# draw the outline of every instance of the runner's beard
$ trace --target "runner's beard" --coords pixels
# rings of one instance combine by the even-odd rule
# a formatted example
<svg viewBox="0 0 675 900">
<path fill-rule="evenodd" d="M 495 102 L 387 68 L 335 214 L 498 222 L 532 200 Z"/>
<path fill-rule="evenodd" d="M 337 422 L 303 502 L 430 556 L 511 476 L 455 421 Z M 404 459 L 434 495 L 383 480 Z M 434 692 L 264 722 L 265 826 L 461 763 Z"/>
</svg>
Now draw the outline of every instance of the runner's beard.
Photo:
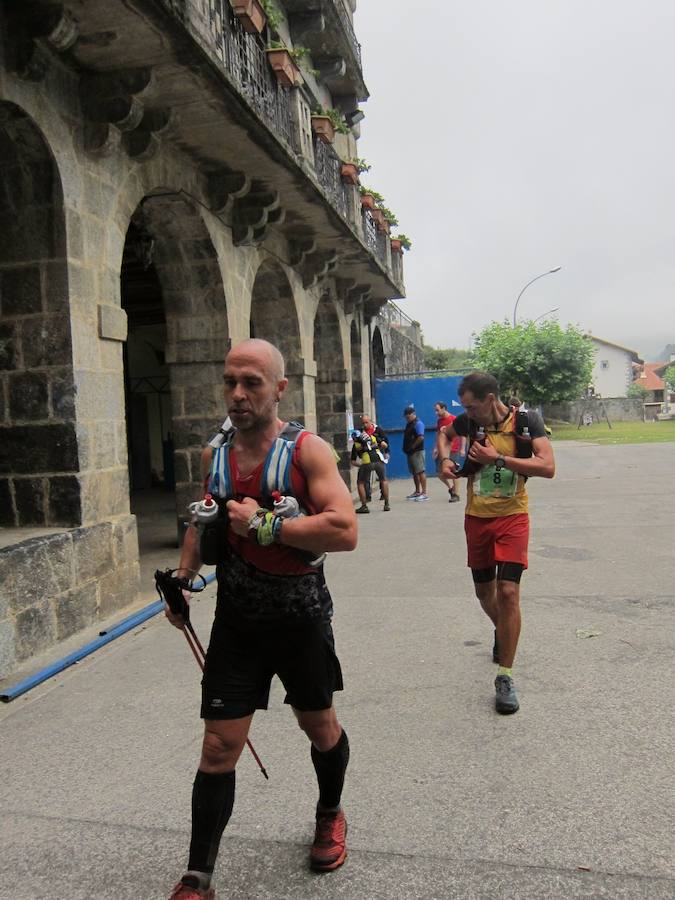
<svg viewBox="0 0 675 900">
<path fill-rule="evenodd" d="M 244 432 L 248 432 L 265 431 L 271 424 L 277 420 L 277 403 L 275 402 L 267 409 L 257 414 L 249 409 L 238 411 L 234 409 L 229 410 L 230 417 L 237 430 Z"/>
</svg>

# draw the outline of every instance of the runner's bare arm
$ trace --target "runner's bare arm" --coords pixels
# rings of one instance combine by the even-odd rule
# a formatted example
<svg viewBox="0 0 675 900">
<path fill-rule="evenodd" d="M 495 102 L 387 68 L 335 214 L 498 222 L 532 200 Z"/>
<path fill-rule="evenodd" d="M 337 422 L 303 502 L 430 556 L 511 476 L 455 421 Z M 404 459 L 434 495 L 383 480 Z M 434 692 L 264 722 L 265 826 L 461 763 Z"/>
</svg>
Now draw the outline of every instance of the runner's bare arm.
<svg viewBox="0 0 675 900">
<path fill-rule="evenodd" d="M 532 438 L 532 450 L 533 454 L 531 458 L 522 458 L 510 456 L 503 457 L 505 461 L 505 468 L 522 475 L 530 477 L 536 477 L 553 478 L 555 474 L 555 464 L 553 450 L 550 442 L 547 437 Z M 469 457 L 472 461 L 482 465 L 493 463 L 499 455 L 491 444 L 482 445 L 474 441 L 469 452 Z"/>
<path fill-rule="evenodd" d="M 307 479 L 309 496 L 317 511 L 315 515 L 285 520 L 281 534 L 281 543 L 290 546 L 318 553 L 325 552 L 347 551 L 355 549 L 357 542 L 357 525 L 351 495 L 337 468 L 333 451 L 323 439 L 311 433 L 303 441 L 299 450 L 299 461 Z"/>
<path fill-rule="evenodd" d="M 202 564 L 199 549 L 199 536 L 197 530 L 191 523 L 187 529 L 184 538 L 179 564 L 177 570 L 178 577 L 185 576 L 191 578 L 198 572 Z M 173 626 L 181 629 L 185 623 L 183 618 L 171 612 L 171 611 L 165 603 L 165 614 Z M 189 592 L 184 592 L 184 596 L 187 603 L 189 603 L 190 596 Z"/>
<path fill-rule="evenodd" d="M 452 477 L 456 475 L 456 464 L 449 458 L 451 443 L 452 439 L 457 436 L 452 424 L 439 428 L 437 440 L 438 457 L 442 460 L 441 467 L 442 474 L 446 477 Z"/>
</svg>

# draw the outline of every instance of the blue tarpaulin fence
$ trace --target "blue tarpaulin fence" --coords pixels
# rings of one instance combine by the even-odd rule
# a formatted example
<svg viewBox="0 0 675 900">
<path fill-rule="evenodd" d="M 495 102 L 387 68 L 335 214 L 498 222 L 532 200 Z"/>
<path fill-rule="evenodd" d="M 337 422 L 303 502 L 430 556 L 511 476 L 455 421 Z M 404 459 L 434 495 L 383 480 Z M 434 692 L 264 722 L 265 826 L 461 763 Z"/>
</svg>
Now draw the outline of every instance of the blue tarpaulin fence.
<svg viewBox="0 0 675 900">
<path fill-rule="evenodd" d="M 447 404 L 449 412 L 456 415 L 463 411 L 457 393 L 457 389 L 463 376 L 459 375 L 409 378 L 392 378 L 376 379 L 375 394 L 377 415 L 375 420 L 390 436 L 391 456 L 387 468 L 389 478 L 409 477 L 406 457 L 402 450 L 403 434 L 406 423 L 403 411 L 406 406 L 413 405 L 419 418 L 425 423 L 425 448 L 427 477 L 435 474 L 435 463 L 431 455 L 434 446 L 437 420 L 434 411 L 434 404 L 439 401 L 443 401 Z"/>
</svg>

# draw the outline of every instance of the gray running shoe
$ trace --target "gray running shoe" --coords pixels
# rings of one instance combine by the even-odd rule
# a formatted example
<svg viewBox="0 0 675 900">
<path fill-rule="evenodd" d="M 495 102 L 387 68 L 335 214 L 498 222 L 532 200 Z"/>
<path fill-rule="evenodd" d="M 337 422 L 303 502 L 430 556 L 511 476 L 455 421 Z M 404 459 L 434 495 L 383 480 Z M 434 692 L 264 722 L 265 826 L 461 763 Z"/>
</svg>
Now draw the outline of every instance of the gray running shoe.
<svg viewBox="0 0 675 900">
<path fill-rule="evenodd" d="M 501 714 L 512 714 L 519 710 L 519 702 L 515 690 L 513 679 L 506 675 L 498 675 L 495 680 L 496 699 L 495 704 L 497 712 Z"/>
</svg>

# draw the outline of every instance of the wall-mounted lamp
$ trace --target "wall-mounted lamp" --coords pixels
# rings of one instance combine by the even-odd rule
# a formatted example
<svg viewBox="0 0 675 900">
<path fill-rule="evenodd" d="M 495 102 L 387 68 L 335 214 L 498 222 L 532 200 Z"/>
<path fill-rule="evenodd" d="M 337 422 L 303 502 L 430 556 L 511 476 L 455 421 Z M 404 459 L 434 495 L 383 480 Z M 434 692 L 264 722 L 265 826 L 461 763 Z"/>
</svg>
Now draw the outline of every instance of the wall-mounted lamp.
<svg viewBox="0 0 675 900">
<path fill-rule="evenodd" d="M 344 114 L 345 121 L 347 125 L 351 128 L 356 124 L 364 119 L 365 115 L 363 111 L 359 109 L 354 110 Z"/>
</svg>

